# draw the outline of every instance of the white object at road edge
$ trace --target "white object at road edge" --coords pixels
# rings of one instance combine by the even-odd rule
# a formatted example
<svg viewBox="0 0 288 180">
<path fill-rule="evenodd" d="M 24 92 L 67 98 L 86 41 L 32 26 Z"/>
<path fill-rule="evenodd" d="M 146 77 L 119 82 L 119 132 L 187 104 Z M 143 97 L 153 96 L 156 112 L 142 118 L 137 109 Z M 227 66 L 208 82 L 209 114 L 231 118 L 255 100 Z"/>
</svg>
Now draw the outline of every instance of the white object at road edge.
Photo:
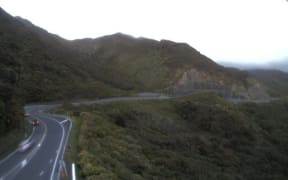
<svg viewBox="0 0 288 180">
<path fill-rule="evenodd" d="M 64 124 L 66 122 L 70 120 L 68 119 L 65 120 L 61 122 L 60 123 L 60 124 Z"/>
<path fill-rule="evenodd" d="M 21 162 L 21 166 L 22 168 L 27 164 L 27 160 L 26 159 Z"/>
<path fill-rule="evenodd" d="M 76 174 L 75 169 L 75 165 L 76 164 L 72 163 L 72 180 L 76 180 Z"/>
</svg>

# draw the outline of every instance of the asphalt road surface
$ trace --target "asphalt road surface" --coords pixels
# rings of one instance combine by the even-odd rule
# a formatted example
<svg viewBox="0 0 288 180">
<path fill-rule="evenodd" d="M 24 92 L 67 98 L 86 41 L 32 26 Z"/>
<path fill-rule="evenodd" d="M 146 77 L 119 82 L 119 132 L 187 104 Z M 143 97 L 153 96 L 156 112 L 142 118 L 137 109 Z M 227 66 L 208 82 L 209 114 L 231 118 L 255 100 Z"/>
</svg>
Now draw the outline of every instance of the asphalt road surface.
<svg viewBox="0 0 288 180">
<path fill-rule="evenodd" d="M 72 124 L 71 120 L 66 116 L 47 114 L 42 111 L 59 106 L 55 104 L 53 105 L 35 105 L 25 106 L 25 111 L 30 114 L 30 118 L 34 119 L 36 118 L 40 120 L 40 127 L 34 127 L 31 136 L 28 138 L 34 142 L 33 146 L 25 152 L 21 152 L 17 149 L 6 157 L 0 161 L 0 180 L 60 180 L 60 173 L 65 165 L 63 158 L 69 135 Z M 149 100 L 154 99 L 166 99 L 169 97 L 161 96 L 151 97 L 119 97 L 103 99 L 78 101 L 73 105 L 100 103 L 108 103 L 118 101 Z"/>
<path fill-rule="evenodd" d="M 34 145 L 28 150 L 24 152 L 19 152 L 17 149 L 5 158 L 0 161 L 0 180 L 60 180 L 60 173 L 65 165 L 63 159 L 64 154 L 67 143 L 70 130 L 72 126 L 72 122 L 66 116 L 46 114 L 42 111 L 59 106 L 55 104 L 53 105 L 35 105 L 25 106 L 25 111 L 29 113 L 32 118 L 36 118 L 40 120 L 40 126 L 34 128 L 29 139 L 33 141 Z M 74 105 L 100 103 L 100 104 L 118 101 L 148 100 L 157 100 L 170 99 L 171 97 L 156 94 L 155 96 L 127 97 L 117 97 L 104 99 L 90 100 L 84 100 L 73 103 Z"/>
<path fill-rule="evenodd" d="M 29 139 L 34 142 L 32 147 L 25 152 L 21 152 L 17 149 L 5 158 L 0 161 L 0 180 L 57 180 L 60 176 L 60 172 L 63 168 L 63 157 L 68 139 L 69 134 L 72 124 L 68 118 L 64 116 L 51 115 L 43 113 L 43 111 L 55 106 L 41 105 L 36 105 L 32 106 L 26 106 L 25 111 L 29 113 L 32 118 L 36 118 L 40 120 L 40 126 L 34 127 L 31 135 Z"/>
</svg>

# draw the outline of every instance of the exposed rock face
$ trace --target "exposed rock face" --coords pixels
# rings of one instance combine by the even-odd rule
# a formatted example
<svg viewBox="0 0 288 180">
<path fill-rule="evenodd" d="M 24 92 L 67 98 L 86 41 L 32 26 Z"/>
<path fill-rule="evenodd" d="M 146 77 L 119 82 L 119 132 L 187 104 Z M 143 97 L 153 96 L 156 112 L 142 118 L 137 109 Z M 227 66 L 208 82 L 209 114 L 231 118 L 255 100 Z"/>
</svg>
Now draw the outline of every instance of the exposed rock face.
<svg viewBox="0 0 288 180">
<path fill-rule="evenodd" d="M 273 97 L 279 97 L 288 96 L 288 73 L 277 70 L 264 70 L 257 69 L 253 70 L 250 70 L 248 71 L 250 75 L 257 79 L 257 81 L 261 83 L 262 86 L 264 86 L 265 91 L 269 92 L 269 94 Z M 282 68 L 287 68 L 285 67 L 284 67 Z"/>
<path fill-rule="evenodd" d="M 254 86 L 248 79 L 253 79 L 247 73 L 236 69 L 226 68 L 219 65 L 193 48 L 186 44 L 164 40 L 158 41 L 142 38 L 135 38 L 120 33 L 95 39 L 78 40 L 73 42 L 75 48 L 86 54 L 90 54 L 89 59 L 97 64 L 97 70 L 103 72 L 98 74 L 102 81 L 106 82 L 129 89 L 138 89 L 141 91 L 158 91 L 167 93 L 173 95 L 180 95 L 189 93 L 195 91 L 205 90 L 214 91 L 221 94 L 226 97 L 243 98 L 255 98 L 266 97 L 265 92 L 260 86 Z M 110 69 L 114 71 L 105 71 L 105 69 Z"/>
<path fill-rule="evenodd" d="M 184 72 L 172 87 L 167 88 L 167 92 L 176 95 L 186 94 L 195 91 L 203 91 L 203 90 L 216 92 L 228 98 L 232 98 L 255 99 L 264 99 L 269 98 L 269 96 L 262 85 L 253 78 L 249 78 L 245 79 L 249 85 L 245 87 L 245 85 L 236 81 L 231 83 L 232 82 L 227 82 L 226 78 L 221 79 L 221 77 L 208 75 L 204 72 L 201 72 L 196 69 L 191 69 Z"/>
<path fill-rule="evenodd" d="M 192 91 L 207 90 L 211 90 L 218 91 L 223 93 L 225 91 L 225 87 L 223 84 L 214 82 L 214 80 L 210 77 L 205 74 L 205 73 L 197 71 L 196 69 L 191 69 L 187 71 L 183 73 L 183 74 L 175 84 L 173 87 L 173 93 L 178 94 L 188 93 Z"/>
<path fill-rule="evenodd" d="M 165 40 L 158 41 L 144 38 L 136 38 L 123 34 L 116 34 L 94 39 L 85 39 L 72 41 L 68 41 L 35 26 L 28 21 L 18 18 L 14 18 L 0 9 L 0 56 L 1 60 L 0 64 L 4 64 L 13 70 L 21 71 L 21 79 L 20 86 L 24 91 L 24 96 L 31 101 L 46 100 L 47 97 L 56 98 L 71 96 L 66 94 L 71 91 L 71 89 L 75 90 L 74 97 L 77 94 L 91 94 L 91 86 L 93 92 L 100 91 L 98 86 L 95 86 L 95 83 L 114 89 L 137 92 L 165 92 L 175 95 L 179 95 L 202 90 L 214 91 L 221 94 L 226 97 L 257 98 L 265 97 L 265 91 L 259 83 L 246 73 L 237 69 L 225 68 L 219 65 L 189 45 L 184 43 L 176 43 L 171 41 Z M 37 98 L 35 94 L 39 95 Z"/>
<path fill-rule="evenodd" d="M 267 92 L 265 90 L 264 86 L 259 83 L 260 82 L 256 82 L 252 84 L 248 89 L 248 90 L 247 94 L 249 99 L 253 99 L 257 100 L 260 99 L 264 100 L 269 98 L 269 96 Z"/>
</svg>

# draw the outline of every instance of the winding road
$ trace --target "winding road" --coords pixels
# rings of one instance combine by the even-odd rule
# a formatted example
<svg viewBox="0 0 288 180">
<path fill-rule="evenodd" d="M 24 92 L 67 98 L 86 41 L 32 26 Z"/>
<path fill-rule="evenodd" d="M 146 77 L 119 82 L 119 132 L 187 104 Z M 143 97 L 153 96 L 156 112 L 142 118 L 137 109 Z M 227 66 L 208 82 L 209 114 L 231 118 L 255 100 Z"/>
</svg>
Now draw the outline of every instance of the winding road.
<svg viewBox="0 0 288 180">
<path fill-rule="evenodd" d="M 30 114 L 31 118 L 37 118 L 41 120 L 40 126 L 33 128 L 32 135 L 28 138 L 34 141 L 34 144 L 32 148 L 24 152 L 19 152 L 17 149 L 6 157 L 0 161 L 0 180 L 60 180 L 60 173 L 65 165 L 63 158 L 69 135 L 72 126 L 72 122 L 69 118 L 65 116 L 43 113 L 43 111 L 60 106 L 56 104 L 53 105 L 33 105 L 25 106 L 25 111 Z M 146 97 L 118 97 L 103 99 L 79 101 L 74 103 L 74 105 L 100 103 L 108 103 L 118 101 L 148 100 L 160 100 L 170 98 L 166 96 L 158 95 L 160 96 Z"/>
<path fill-rule="evenodd" d="M 0 161 L 0 180 L 60 180 L 60 173 L 65 165 L 63 158 L 68 140 L 69 134 L 72 126 L 72 122 L 69 118 L 65 116 L 43 113 L 43 111 L 60 106 L 55 104 L 53 105 L 35 105 L 25 106 L 25 111 L 31 115 L 31 118 L 37 118 L 41 120 L 40 126 L 34 128 L 30 137 L 29 138 L 35 142 L 32 148 L 25 152 L 20 152 L 16 150 Z M 131 97 L 117 97 L 104 99 L 79 101 L 71 104 L 77 105 L 82 104 L 91 104 L 98 103 L 100 104 L 118 101 L 149 100 L 160 100 L 174 98 L 161 95 L 155 95 L 157 96 Z"/>
<path fill-rule="evenodd" d="M 41 120 L 39 127 L 34 127 L 31 135 L 29 139 L 33 140 L 34 144 L 30 149 L 24 152 L 20 152 L 16 150 L 9 155 L 7 157 L 0 161 L 0 180 L 55 180 L 59 179 L 60 171 L 63 166 L 63 158 L 69 134 L 72 124 L 68 118 L 64 116 L 50 115 L 42 112 L 43 111 L 56 106 L 54 105 L 34 105 L 32 106 L 25 106 L 25 111 L 29 113 L 32 118 L 37 118 Z"/>
</svg>

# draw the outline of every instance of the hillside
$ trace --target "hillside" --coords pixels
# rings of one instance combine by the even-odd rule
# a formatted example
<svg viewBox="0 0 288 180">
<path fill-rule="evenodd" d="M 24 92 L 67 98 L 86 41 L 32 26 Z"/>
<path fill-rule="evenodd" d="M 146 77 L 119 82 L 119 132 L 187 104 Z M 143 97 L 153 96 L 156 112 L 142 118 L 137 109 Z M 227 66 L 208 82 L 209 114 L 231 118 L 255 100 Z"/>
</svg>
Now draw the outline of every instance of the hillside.
<svg viewBox="0 0 288 180">
<path fill-rule="evenodd" d="M 90 75 L 88 70 L 83 65 L 83 61 L 80 54 L 72 49 L 70 42 L 55 35 L 50 34 L 46 31 L 40 28 L 35 26 L 28 21 L 18 17 L 14 18 L 0 8 L 0 136 L 11 133 L 17 134 L 13 131 L 22 131 L 23 127 L 23 104 L 29 102 L 35 102 L 53 100 L 59 100 L 67 98 L 92 97 L 102 97 L 123 94 L 123 92 L 97 81 Z"/>
<path fill-rule="evenodd" d="M 280 61 L 282 60 L 278 61 L 275 61 L 274 63 L 274 61 L 269 63 L 269 64 L 271 67 L 271 69 L 275 69 L 280 70 L 286 72 L 288 72 L 288 58 L 285 58 L 287 59 Z"/>
<path fill-rule="evenodd" d="M 261 86 L 258 82 L 246 73 L 235 69 L 225 68 L 217 64 L 193 48 L 186 44 L 182 43 L 177 43 L 165 40 L 157 41 L 144 38 L 134 38 L 130 36 L 118 33 L 116 34 L 96 39 L 91 39 L 77 40 L 73 42 L 74 47 L 86 55 L 86 58 L 95 63 L 94 67 L 98 73 L 98 77 L 102 81 L 123 89 L 135 89 L 139 91 L 158 91 L 167 93 L 173 95 L 179 95 L 188 93 L 192 91 L 205 90 L 210 90 L 215 91 L 227 97 L 234 96 L 244 98 L 266 98 L 267 94 L 261 90 Z"/>
<path fill-rule="evenodd" d="M 19 108 L 23 103 L 83 98 L 119 96 L 137 92 L 159 92 L 171 95 L 181 95 L 196 91 L 208 90 L 216 92 L 226 97 L 233 97 L 251 99 L 261 99 L 269 97 L 261 84 L 247 73 L 236 69 L 225 68 L 217 64 L 190 46 L 184 43 L 177 43 L 166 40 L 158 41 L 142 38 L 135 38 L 120 33 L 95 39 L 86 39 L 71 41 L 66 40 L 34 25 L 27 20 L 17 17 L 13 17 L 0 8 L 0 55 L 1 103 L 1 112 L 11 112 L 10 116 L 17 117 L 13 108 L 18 109 L 17 112 L 22 112 Z M 0 113 L 2 118 L 6 119 L 4 114 Z"/>
<path fill-rule="evenodd" d="M 17 75 L 18 84 L 22 88 L 25 101 L 44 101 L 56 99 L 64 99 L 67 97 L 102 97 L 106 96 L 117 95 L 117 89 L 121 89 L 125 91 L 159 91 L 174 95 L 185 94 L 197 90 L 211 90 L 216 91 L 225 96 L 234 96 L 244 98 L 264 98 L 268 96 L 262 89 L 261 84 L 244 72 L 234 69 L 227 69 L 217 64 L 187 44 L 171 42 L 166 40 L 158 41 L 142 38 L 134 38 L 120 33 L 95 39 L 88 39 L 68 41 L 58 36 L 51 34 L 44 30 L 19 17 L 15 18 L 0 10 L 0 20 L 1 24 L 0 31 L 0 56 L 2 65 L 13 70 Z M 106 93 L 98 91 L 104 88 Z"/>
<path fill-rule="evenodd" d="M 287 100 L 258 104 L 254 103 L 236 104 L 231 103 L 213 94 L 204 93 L 191 95 L 175 99 L 160 101 L 148 101 L 118 102 L 106 104 L 75 107 L 71 106 L 57 112 L 69 112 L 72 116 L 74 126 L 72 132 L 71 140 L 69 145 L 73 150 L 68 152 L 68 157 L 72 162 L 76 162 L 79 176 L 84 179 L 181 179 L 222 180 L 269 180 L 273 179 L 282 180 L 287 179 L 288 151 L 287 141 L 288 135 L 288 104 Z"/>
<path fill-rule="evenodd" d="M 13 130 L 17 129 L 21 126 L 20 121 L 23 115 L 22 107 L 22 102 L 20 97 L 19 90 L 17 82 L 17 74 L 14 70 L 18 67 L 15 68 L 13 62 L 9 62 L 6 57 L 1 54 L 6 50 L 2 48 L 2 44 L 4 43 L 0 37 L 0 91 L 0 136 L 4 136 L 3 135 L 8 133 Z M 10 16 L 0 10 L 0 25 L 1 23 L 0 29 L 2 28 L 2 24 L 3 20 Z M 2 34 L 0 30 L 0 36 L 1 38 L 3 36 L 3 32 Z M 0 141 L 2 142 L 2 140 L 0 137 Z"/>
<path fill-rule="evenodd" d="M 189 45 L 165 40 L 157 41 L 144 38 L 136 38 L 120 33 L 93 39 L 85 39 L 69 41 L 50 33 L 26 20 L 19 17 L 12 17 L 0 8 L 0 135 L 4 140 L 10 134 L 23 130 L 23 103 L 57 101 L 84 98 L 99 98 L 128 95 L 140 92 L 157 92 L 179 97 L 197 91 L 212 91 L 216 94 L 200 94 L 164 101 L 114 103 L 105 105 L 71 107 L 64 110 L 74 113 L 79 134 L 76 134 L 76 161 L 82 177 L 89 179 L 101 178 L 106 179 L 165 179 L 169 178 L 200 179 L 287 179 L 287 166 L 288 162 L 287 147 L 287 101 L 281 101 L 268 104 L 255 104 L 251 103 L 235 105 L 219 97 L 251 99 L 267 99 L 269 95 L 284 96 L 288 90 L 284 82 L 287 82 L 286 75 L 278 72 L 260 73 L 253 73 L 225 67 L 219 65 Z"/>
<path fill-rule="evenodd" d="M 0 15 L 0 21 L 1 25 L 0 30 L 0 56 L 2 66 L 13 69 L 16 72 L 19 83 L 23 91 L 22 92 L 26 102 L 43 101 L 61 99 L 72 96 L 79 97 L 99 97 L 106 96 L 105 91 L 110 97 L 109 90 L 110 87 L 98 81 L 91 72 L 89 65 L 85 66 L 85 59 L 82 58 L 80 53 L 71 48 L 71 42 L 63 39 L 55 35 L 50 34 L 46 31 L 40 28 L 35 26 L 29 22 L 20 18 L 14 18 L 6 14 L 2 11 Z M 103 93 L 99 91 L 103 89 Z"/>
<path fill-rule="evenodd" d="M 249 70 L 248 72 L 260 82 L 264 85 L 263 86 L 270 95 L 274 97 L 279 97 L 288 96 L 288 73 L 277 70 L 264 70 L 256 69 L 254 70 Z"/>
</svg>

